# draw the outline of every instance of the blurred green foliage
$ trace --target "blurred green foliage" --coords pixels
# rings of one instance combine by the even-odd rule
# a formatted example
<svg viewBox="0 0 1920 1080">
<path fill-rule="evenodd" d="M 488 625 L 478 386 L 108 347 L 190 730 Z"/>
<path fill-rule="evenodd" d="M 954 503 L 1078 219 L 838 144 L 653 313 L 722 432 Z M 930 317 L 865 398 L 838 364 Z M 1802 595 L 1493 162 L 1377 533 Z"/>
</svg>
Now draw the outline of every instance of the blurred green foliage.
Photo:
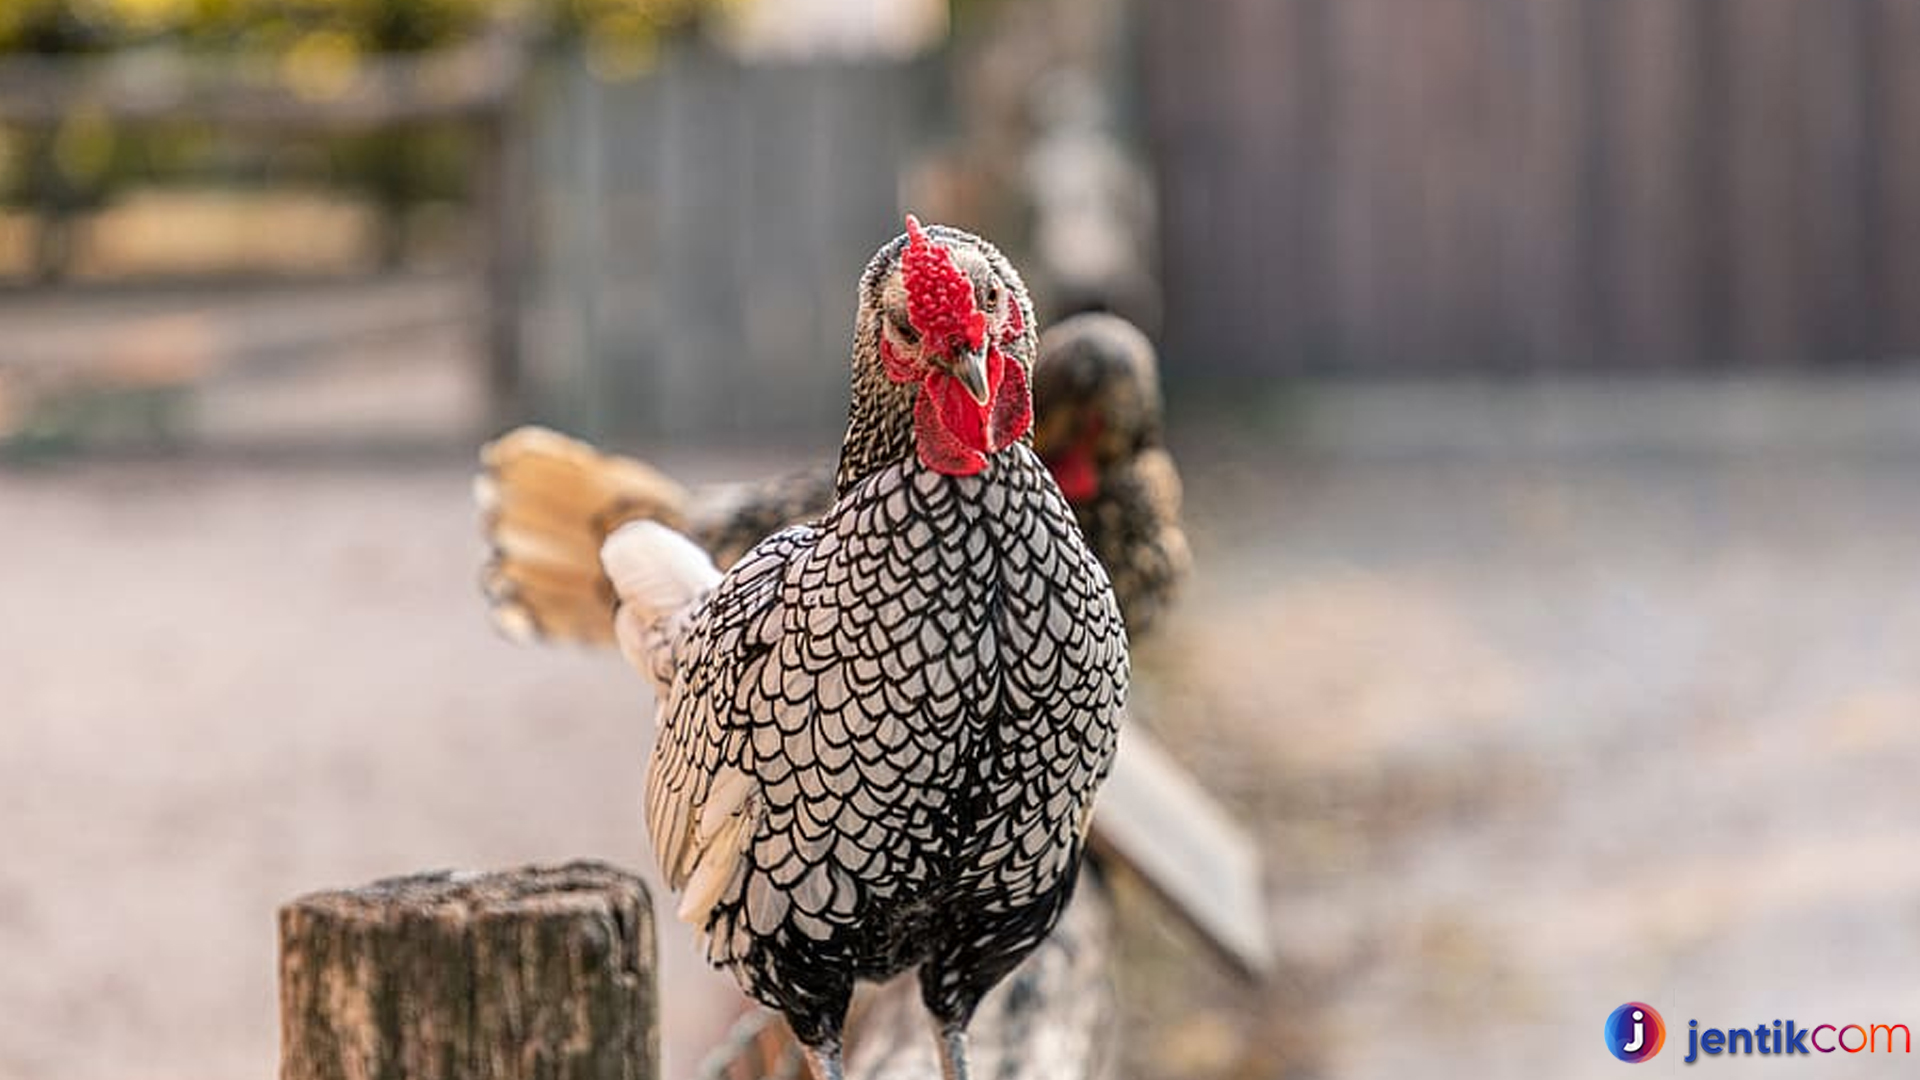
<svg viewBox="0 0 1920 1080">
<path fill-rule="evenodd" d="M 742 0 L 7 0 L 0 4 L 0 53 L 73 54 L 167 42 L 196 51 L 285 53 L 302 49 L 344 49 L 359 53 L 407 52 L 454 43 L 475 35 L 492 22 L 509 19 L 547 36 L 644 42 L 692 25 L 707 13 Z"/>
<path fill-rule="evenodd" d="M 13 55 L 80 58 L 117 51 L 163 51 L 265 62 L 287 88 L 304 97 L 343 93 L 369 59 L 459 45 L 500 26 L 513 26 L 528 48 L 580 48 L 597 74 L 619 78 L 646 70 L 662 39 L 695 26 L 717 10 L 746 0 L 0 0 L 0 62 Z M 51 128 L 0 129 L 0 203 L 31 207 L 58 218 L 99 206 L 131 180 L 240 183 L 295 180 L 361 189 L 394 218 L 423 201 L 462 198 L 472 171 L 472 133 L 442 124 L 327 138 L 296 138 L 271 145 L 231 138 L 188 120 L 127 130 L 104 115 L 81 110 Z M 399 257 L 397 245 L 382 255 L 390 261 Z"/>
</svg>

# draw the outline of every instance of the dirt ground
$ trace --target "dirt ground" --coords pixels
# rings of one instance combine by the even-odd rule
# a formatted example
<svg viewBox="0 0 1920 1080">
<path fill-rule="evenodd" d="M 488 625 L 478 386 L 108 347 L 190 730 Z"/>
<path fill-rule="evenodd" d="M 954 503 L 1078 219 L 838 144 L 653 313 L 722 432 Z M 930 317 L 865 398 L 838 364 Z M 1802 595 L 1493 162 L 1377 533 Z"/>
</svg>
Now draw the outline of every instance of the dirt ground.
<svg viewBox="0 0 1920 1080">
<path fill-rule="evenodd" d="M 1687 1024 L 1920 1022 L 1920 722 L 1920 454 L 1897 439 L 1811 438 L 1792 420 L 1715 439 L 1554 440 L 1526 433 L 1539 403 L 1487 399 L 1445 424 L 1430 407 L 1377 394 L 1308 417 L 1216 425 L 1176 418 L 1200 574 L 1180 614 L 1137 650 L 1137 706 L 1256 828 L 1267 845 L 1283 971 L 1260 991 L 1224 976 L 1142 899 L 1125 897 L 1124 997 L 1142 1023 L 1127 1052 L 1134 1075 L 1168 1077 L 1614 1076 L 1599 1034 L 1608 1011 L 1633 998 L 1665 1011 L 1670 1063 L 1684 1053 Z M 590 856 L 645 863 L 639 804 L 648 693 L 612 656 L 517 648 L 495 637 L 482 618 L 465 460 L 451 453 L 408 457 L 72 461 L 0 470 L 0 1078 L 12 1080 L 258 1080 L 275 1070 L 274 907 L 294 894 L 408 871 Z M 680 955 L 667 1000 L 677 1077 L 731 993 Z M 670 464 L 693 475 L 738 474 L 753 463 L 682 455 Z M 1884 1073 L 1890 1062 L 1822 1060 L 1820 1076 Z M 1302 441 L 1292 435 L 1338 414 L 1358 434 Z M 1887 407 L 1871 386 L 1856 394 L 1862 416 Z"/>
<path fill-rule="evenodd" d="M 1131 997 L 1186 1016 L 1139 1054 L 1157 1076 L 1509 1077 L 1613 1075 L 1601 1023 L 1618 1003 L 1638 999 L 1665 1011 L 1671 1058 L 1684 1057 L 1689 1018 L 1702 1026 L 1920 1020 L 1920 804 L 1911 782 L 1920 758 L 1920 457 L 1752 448 L 1740 454 L 1556 454 L 1532 460 L 1404 456 L 1288 463 L 1200 480 L 1193 506 L 1204 578 L 1166 634 L 1139 650 L 1148 715 L 1207 735 L 1189 743 L 1195 761 L 1264 831 L 1277 890 L 1273 914 L 1288 973 L 1257 1005 L 1223 982 L 1204 995 L 1218 1010 L 1192 1009 L 1193 989 Z M 1888 1062 L 1826 1060 L 1820 1075 L 1866 1075 Z"/>
</svg>

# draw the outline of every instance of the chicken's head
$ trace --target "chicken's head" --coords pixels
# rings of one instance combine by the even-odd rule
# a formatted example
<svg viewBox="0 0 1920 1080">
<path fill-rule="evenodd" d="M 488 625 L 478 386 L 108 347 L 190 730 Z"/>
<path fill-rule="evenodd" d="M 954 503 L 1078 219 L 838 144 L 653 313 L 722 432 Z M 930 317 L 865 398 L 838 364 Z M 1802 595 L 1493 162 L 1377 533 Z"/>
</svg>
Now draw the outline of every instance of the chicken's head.
<svg viewBox="0 0 1920 1080">
<path fill-rule="evenodd" d="M 971 475 L 985 468 L 989 456 L 1019 441 L 1031 427 L 1032 407 L 1027 366 L 1032 340 L 1027 328 L 1030 315 L 1022 284 L 1002 257 L 983 241 L 953 229 L 927 229 L 908 214 L 904 242 L 897 241 L 878 290 L 878 352 L 888 381 L 918 386 L 913 419 L 916 453 L 926 466 L 951 475 Z"/>
<path fill-rule="evenodd" d="M 1108 314 L 1088 313 L 1062 320 L 1041 337 L 1033 390 L 1040 421 L 1033 443 L 1070 502 L 1079 505 L 1097 497 L 1110 470 L 1161 442 L 1162 407 L 1155 351 L 1150 341 L 1128 321 Z"/>
</svg>

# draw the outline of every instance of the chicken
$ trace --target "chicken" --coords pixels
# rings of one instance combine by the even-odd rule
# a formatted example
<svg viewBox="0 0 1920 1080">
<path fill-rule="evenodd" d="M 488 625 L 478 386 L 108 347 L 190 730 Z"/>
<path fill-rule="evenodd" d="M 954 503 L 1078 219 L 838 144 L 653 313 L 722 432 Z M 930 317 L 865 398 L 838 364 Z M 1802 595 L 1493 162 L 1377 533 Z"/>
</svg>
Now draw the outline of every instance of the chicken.
<svg viewBox="0 0 1920 1080">
<path fill-rule="evenodd" d="M 496 622 L 517 641 L 537 638 L 603 644 L 612 641 L 613 592 L 596 563 L 600 543 L 627 520 L 654 518 L 691 536 L 724 570 L 757 542 L 783 526 L 818 518 L 836 495 L 832 465 L 744 485 L 725 485 L 689 490 L 650 466 L 535 426 L 512 431 L 484 448 L 477 493 L 491 555 L 483 581 Z M 1118 316 L 1089 314 L 1068 318 L 1041 337 L 1034 381 L 1036 449 L 1051 468 L 1094 552 L 1109 572 L 1130 632 L 1142 633 L 1168 605 L 1189 568 L 1188 548 L 1180 524 L 1180 481 L 1161 439 L 1161 406 L 1154 350 L 1145 337 Z"/>
<path fill-rule="evenodd" d="M 660 731 L 647 780 L 647 825 L 663 875 L 680 897 L 677 914 L 704 936 L 708 960 L 731 971 L 747 993 L 785 1015 L 819 1080 L 841 1077 L 841 1031 L 855 982 L 917 969 L 922 1001 L 934 1020 L 947 1080 L 966 1077 L 965 1030 L 979 1000 L 1045 938 L 1071 897 L 1096 791 L 1112 764 L 1128 680 L 1127 638 L 1108 576 L 1086 543 L 1059 488 L 1029 443 L 1033 313 L 1018 273 L 986 240 L 907 218 L 907 232 L 878 251 L 859 284 L 850 414 L 829 511 L 816 522 L 788 527 L 760 541 L 723 575 L 697 543 L 657 520 L 630 521 L 606 539 L 601 561 L 618 598 L 615 631 L 624 654 L 655 683 Z"/>
<path fill-rule="evenodd" d="M 836 491 L 833 465 L 753 483 L 683 488 L 658 470 L 544 429 L 526 426 L 486 446 L 477 489 L 492 555 L 486 571 L 486 593 L 495 623 L 515 639 L 611 644 L 615 593 L 598 564 L 599 547 L 612 530 L 630 520 L 657 519 L 687 534 L 724 570 L 760 540 L 783 526 L 817 518 L 832 505 Z M 1179 519 L 1179 481 L 1160 439 L 1160 405 L 1153 352 L 1144 337 L 1116 316 L 1086 315 L 1070 317 L 1041 337 L 1035 372 L 1035 449 L 1054 460 L 1056 477 L 1067 491 L 1088 542 L 1108 570 L 1131 636 L 1137 636 L 1171 600 L 1189 561 Z M 1266 911 L 1257 845 L 1197 785 L 1183 778 L 1174 757 L 1137 726 L 1126 735 L 1092 825 L 1093 856 L 1119 862 L 1150 887 L 1236 971 L 1259 974 L 1274 960 L 1259 911 Z M 1089 460 L 1097 483 L 1084 482 Z"/>
<path fill-rule="evenodd" d="M 1145 631 L 1165 607 L 1190 569 L 1190 554 L 1180 522 L 1181 485 L 1176 468 L 1162 441 L 1162 410 L 1155 350 L 1144 334 L 1123 318 L 1091 312 L 1066 318 L 1043 334 L 1033 390 L 1037 415 L 1035 445 L 1074 509 L 1078 522 L 1111 577 L 1132 634 Z"/>
</svg>

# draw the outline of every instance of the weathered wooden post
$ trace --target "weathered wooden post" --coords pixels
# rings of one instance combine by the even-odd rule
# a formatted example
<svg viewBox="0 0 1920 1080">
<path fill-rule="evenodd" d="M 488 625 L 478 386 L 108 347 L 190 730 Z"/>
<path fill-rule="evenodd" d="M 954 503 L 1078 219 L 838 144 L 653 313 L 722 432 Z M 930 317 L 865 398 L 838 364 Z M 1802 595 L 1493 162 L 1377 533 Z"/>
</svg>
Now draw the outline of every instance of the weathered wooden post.
<svg viewBox="0 0 1920 1080">
<path fill-rule="evenodd" d="M 658 1080 L 659 1037 L 655 975 L 655 941 L 649 896 L 639 878 L 604 864 L 580 862 L 486 874 L 442 872 L 386 880 L 358 889 L 312 894 L 285 905 L 280 912 L 281 1080 Z"/>
</svg>

